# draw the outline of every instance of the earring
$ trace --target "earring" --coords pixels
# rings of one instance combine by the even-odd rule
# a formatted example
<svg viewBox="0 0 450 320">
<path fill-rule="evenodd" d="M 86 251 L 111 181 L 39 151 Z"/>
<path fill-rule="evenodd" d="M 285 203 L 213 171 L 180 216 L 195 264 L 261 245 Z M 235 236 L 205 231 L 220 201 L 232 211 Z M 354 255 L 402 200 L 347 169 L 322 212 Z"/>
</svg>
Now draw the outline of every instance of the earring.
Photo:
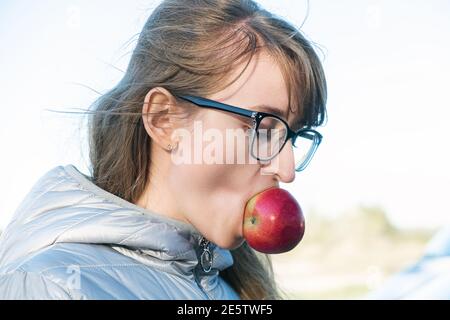
<svg viewBox="0 0 450 320">
<path fill-rule="evenodd" d="M 172 151 L 177 148 L 178 144 L 178 143 L 173 144 L 175 145 L 171 144 L 168 144 L 167 147 L 168 151 Z"/>
</svg>

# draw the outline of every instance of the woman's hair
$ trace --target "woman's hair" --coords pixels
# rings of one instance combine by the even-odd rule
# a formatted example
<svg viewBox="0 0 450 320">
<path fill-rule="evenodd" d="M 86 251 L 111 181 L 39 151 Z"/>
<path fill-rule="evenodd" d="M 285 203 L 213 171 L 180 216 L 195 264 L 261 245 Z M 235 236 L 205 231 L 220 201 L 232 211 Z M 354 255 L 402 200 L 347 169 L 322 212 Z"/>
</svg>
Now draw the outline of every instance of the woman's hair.
<svg viewBox="0 0 450 320">
<path fill-rule="evenodd" d="M 141 32 L 127 69 L 121 81 L 107 93 L 102 95 L 92 104 L 89 119 L 89 153 L 92 181 L 105 190 L 133 203 L 142 195 L 147 182 L 150 163 L 150 147 L 151 139 L 144 127 L 142 117 L 142 108 L 146 95 L 152 88 L 163 87 L 174 95 L 177 103 L 184 104 L 175 97 L 182 94 L 202 96 L 206 97 L 227 87 L 239 78 L 230 79 L 230 74 L 239 63 L 246 62 L 246 68 L 254 54 L 263 48 L 272 56 L 281 68 L 289 93 L 289 107 L 296 115 L 295 127 L 316 127 L 323 124 L 326 114 L 327 87 L 323 69 L 311 43 L 292 25 L 262 8 L 252 0 L 165 0 L 152 13 Z M 283 299 L 283 293 L 276 285 L 270 257 L 256 252 L 245 243 L 232 251 L 234 264 L 220 274 L 235 290 L 242 299 Z"/>
</svg>

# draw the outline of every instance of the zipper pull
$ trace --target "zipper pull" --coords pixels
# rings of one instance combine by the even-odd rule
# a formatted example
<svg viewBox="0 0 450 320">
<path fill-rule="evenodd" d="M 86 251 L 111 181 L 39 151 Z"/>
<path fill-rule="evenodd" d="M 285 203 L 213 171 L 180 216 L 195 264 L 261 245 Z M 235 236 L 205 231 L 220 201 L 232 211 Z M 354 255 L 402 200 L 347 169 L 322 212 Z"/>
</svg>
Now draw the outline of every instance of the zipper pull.
<svg viewBox="0 0 450 320">
<path fill-rule="evenodd" d="M 203 251 L 202 251 L 201 255 L 200 260 L 201 265 L 204 272 L 208 273 L 211 271 L 213 262 L 213 256 L 211 252 L 209 247 L 210 243 L 210 241 L 203 237 L 202 237 L 200 242 L 200 246 L 201 246 Z"/>
</svg>

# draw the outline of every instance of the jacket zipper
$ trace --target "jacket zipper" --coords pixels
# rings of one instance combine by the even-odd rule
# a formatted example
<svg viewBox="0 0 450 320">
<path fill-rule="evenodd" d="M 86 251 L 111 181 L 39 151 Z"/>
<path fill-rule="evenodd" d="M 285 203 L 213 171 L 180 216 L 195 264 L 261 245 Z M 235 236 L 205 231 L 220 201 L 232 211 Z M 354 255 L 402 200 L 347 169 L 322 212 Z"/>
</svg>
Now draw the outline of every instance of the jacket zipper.
<svg viewBox="0 0 450 320">
<path fill-rule="evenodd" d="M 200 242 L 200 245 L 202 249 L 202 252 L 200 257 L 200 261 L 202 268 L 204 272 L 209 273 L 211 270 L 213 262 L 213 256 L 210 249 L 210 241 L 203 237 L 202 238 Z"/>
<path fill-rule="evenodd" d="M 203 271 L 207 273 L 211 272 L 213 261 L 213 257 L 212 253 L 210 249 L 210 241 L 203 237 L 202 237 L 200 241 L 200 246 L 202 251 L 200 257 L 200 265 Z M 194 271 L 194 276 L 196 281 L 198 285 L 202 291 L 209 299 L 213 300 L 213 298 L 205 289 L 202 285 L 199 276 L 195 270 Z"/>
</svg>

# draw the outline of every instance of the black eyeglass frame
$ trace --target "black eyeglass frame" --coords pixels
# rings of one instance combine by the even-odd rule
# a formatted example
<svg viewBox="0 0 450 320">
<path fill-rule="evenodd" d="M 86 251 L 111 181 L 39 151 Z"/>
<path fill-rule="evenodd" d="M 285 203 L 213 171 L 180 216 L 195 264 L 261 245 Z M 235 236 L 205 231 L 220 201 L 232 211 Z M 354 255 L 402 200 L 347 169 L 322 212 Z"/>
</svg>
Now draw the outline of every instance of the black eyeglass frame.
<svg viewBox="0 0 450 320">
<path fill-rule="evenodd" d="M 308 166 L 323 138 L 322 134 L 315 130 L 309 127 L 302 128 L 297 131 L 292 130 L 284 119 L 276 115 L 264 112 L 259 112 L 238 107 L 201 97 L 188 95 L 175 95 L 179 98 L 192 103 L 200 107 L 210 108 L 218 110 L 225 111 L 235 114 L 250 118 L 253 120 L 253 134 L 256 133 L 263 119 L 267 117 L 272 117 L 281 121 L 285 126 L 287 130 L 286 138 L 276 154 L 267 159 L 262 159 L 255 155 L 254 155 L 252 150 L 251 154 L 257 161 L 268 161 L 276 157 L 282 150 L 289 139 L 292 139 L 292 144 L 295 148 L 295 139 L 299 136 L 312 140 L 314 144 L 306 158 L 306 159 L 299 168 L 295 168 L 297 172 L 304 170 Z M 252 144 L 250 148 L 253 150 L 253 144 L 255 140 L 252 135 Z"/>
</svg>

